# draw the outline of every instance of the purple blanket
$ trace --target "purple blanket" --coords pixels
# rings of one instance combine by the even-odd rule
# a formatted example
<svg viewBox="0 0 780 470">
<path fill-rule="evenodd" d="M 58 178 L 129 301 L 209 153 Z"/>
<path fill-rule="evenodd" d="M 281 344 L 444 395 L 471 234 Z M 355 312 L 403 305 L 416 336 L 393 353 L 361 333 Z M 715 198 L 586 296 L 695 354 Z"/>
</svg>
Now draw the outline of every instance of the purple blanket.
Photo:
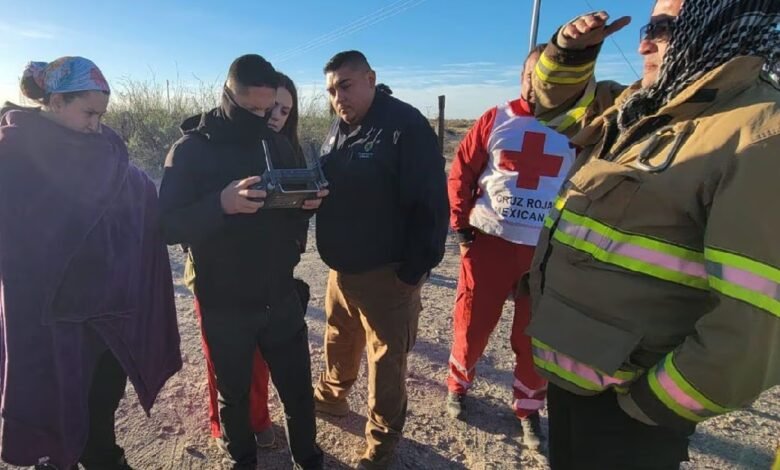
<svg viewBox="0 0 780 470">
<path fill-rule="evenodd" d="M 14 465 L 32 465 L 44 460 L 65 469 L 75 464 L 86 442 L 88 426 L 87 395 L 98 357 L 108 348 L 116 356 L 137 392 L 141 404 L 148 413 L 166 380 L 182 367 L 169 258 L 158 227 L 157 197 L 155 187 L 145 174 L 128 163 L 127 149 L 119 137 L 105 126 L 100 134 L 89 135 L 71 131 L 30 110 L 16 110 L 6 113 L 0 122 L 0 349 L 0 394 L 2 398 L 2 437 L 0 451 L 3 460 Z"/>
</svg>

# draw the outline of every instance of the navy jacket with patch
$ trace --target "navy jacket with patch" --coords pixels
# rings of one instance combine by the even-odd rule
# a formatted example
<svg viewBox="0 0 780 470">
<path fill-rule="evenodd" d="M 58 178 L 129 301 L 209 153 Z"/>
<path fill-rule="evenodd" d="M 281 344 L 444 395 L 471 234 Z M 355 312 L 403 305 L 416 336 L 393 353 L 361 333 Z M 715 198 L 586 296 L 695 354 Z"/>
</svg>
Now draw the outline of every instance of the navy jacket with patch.
<svg viewBox="0 0 780 470">
<path fill-rule="evenodd" d="M 442 260 L 448 227 L 448 206 L 444 160 L 438 146 L 437 138 L 426 118 L 414 107 L 382 92 L 377 92 L 370 108 L 358 129 L 351 133 L 347 125 L 337 118 L 332 125 L 321 151 L 321 158 L 331 191 L 317 214 L 317 245 L 322 258 L 333 270 L 348 273 L 361 273 L 390 263 L 400 263 L 398 278 L 409 284 L 415 284 Z"/>
</svg>

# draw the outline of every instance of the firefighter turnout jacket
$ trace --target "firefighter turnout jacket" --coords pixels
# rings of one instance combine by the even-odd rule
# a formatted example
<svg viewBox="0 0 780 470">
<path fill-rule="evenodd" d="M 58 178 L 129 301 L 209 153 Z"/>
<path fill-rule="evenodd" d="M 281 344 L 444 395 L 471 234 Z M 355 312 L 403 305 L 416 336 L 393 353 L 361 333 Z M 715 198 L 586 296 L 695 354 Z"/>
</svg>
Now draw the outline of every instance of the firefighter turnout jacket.
<svg viewBox="0 0 780 470">
<path fill-rule="evenodd" d="M 533 337 L 535 365 L 546 378 L 569 391 L 585 395 L 615 389 L 622 408 L 637 420 L 690 431 L 696 423 L 750 404 L 764 391 L 780 382 L 780 220 L 773 204 L 780 199 L 780 89 L 764 70 L 762 58 L 741 56 L 704 75 L 656 113 L 642 119 L 626 132 L 619 132 L 616 121 L 619 108 L 637 88 L 594 82 L 593 73 L 598 47 L 583 51 L 566 51 L 551 43 L 542 55 L 534 74 L 538 118 L 573 137 L 572 141 L 581 150 L 553 210 L 546 219 L 531 272 L 533 319 L 527 333 Z"/>
</svg>

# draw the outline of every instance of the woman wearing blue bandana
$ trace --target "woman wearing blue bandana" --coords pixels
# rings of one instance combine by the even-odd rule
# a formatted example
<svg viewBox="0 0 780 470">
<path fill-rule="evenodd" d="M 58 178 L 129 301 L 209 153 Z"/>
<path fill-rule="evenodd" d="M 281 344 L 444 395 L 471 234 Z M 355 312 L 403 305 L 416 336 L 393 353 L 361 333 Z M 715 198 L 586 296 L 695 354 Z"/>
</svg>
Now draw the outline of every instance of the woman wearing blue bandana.
<svg viewBox="0 0 780 470">
<path fill-rule="evenodd" d="M 87 59 L 67 56 L 50 63 L 32 62 L 25 69 L 21 83 L 22 94 L 41 105 L 40 109 L 7 105 L 0 113 L 0 393 L 2 400 L 0 455 L 8 464 L 46 469 L 75 469 L 130 470 L 122 449 L 115 442 L 114 415 L 129 378 L 145 411 L 149 411 L 165 381 L 182 367 L 168 255 L 158 225 L 156 187 L 143 172 L 129 163 L 126 146 L 115 132 L 100 123 L 109 101 L 110 88 L 98 67 Z"/>
</svg>

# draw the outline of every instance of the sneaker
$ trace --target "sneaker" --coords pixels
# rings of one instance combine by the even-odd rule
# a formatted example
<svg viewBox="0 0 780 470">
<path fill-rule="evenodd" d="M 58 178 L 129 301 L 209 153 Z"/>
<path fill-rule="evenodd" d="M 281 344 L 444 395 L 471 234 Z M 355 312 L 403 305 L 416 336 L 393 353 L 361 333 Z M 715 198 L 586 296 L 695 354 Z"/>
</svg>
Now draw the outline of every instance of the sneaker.
<svg viewBox="0 0 780 470">
<path fill-rule="evenodd" d="M 539 413 L 538 412 L 528 416 L 528 417 L 520 419 L 522 430 L 522 443 L 524 447 L 533 450 L 538 450 L 541 446 L 545 439 L 542 429 Z"/>
<path fill-rule="evenodd" d="M 330 402 L 322 400 L 315 396 L 315 411 L 321 413 L 336 417 L 346 417 L 350 412 L 349 404 L 346 399 L 340 400 L 341 401 Z"/>
<path fill-rule="evenodd" d="M 275 433 L 273 427 L 270 427 L 262 431 L 255 433 L 254 434 L 255 441 L 258 448 L 270 448 L 274 446 L 275 442 Z"/>
<path fill-rule="evenodd" d="M 465 398 L 465 394 L 458 394 L 453 392 L 449 392 L 447 396 L 446 403 L 446 407 L 448 416 L 453 419 L 462 419 L 465 415 L 465 410 L 463 405 Z"/>
</svg>

